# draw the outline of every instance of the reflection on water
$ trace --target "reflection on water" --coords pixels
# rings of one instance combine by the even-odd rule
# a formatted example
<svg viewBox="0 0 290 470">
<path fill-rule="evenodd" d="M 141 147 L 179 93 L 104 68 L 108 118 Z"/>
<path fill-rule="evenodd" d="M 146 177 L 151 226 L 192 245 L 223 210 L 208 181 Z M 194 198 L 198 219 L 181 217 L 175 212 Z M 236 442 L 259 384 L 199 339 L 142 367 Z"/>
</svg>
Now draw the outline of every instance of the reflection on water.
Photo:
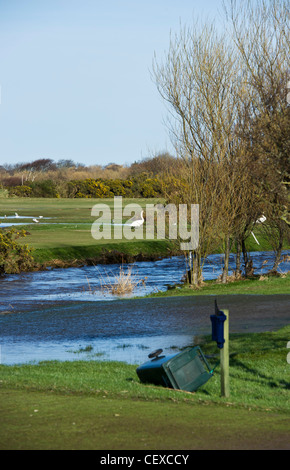
<svg viewBox="0 0 290 470">
<path fill-rule="evenodd" d="M 30 363 L 51 360 L 71 361 L 74 360 L 98 360 L 126 362 L 132 364 L 138 364 L 146 361 L 149 353 L 160 348 L 161 344 L 163 350 L 166 355 L 179 352 L 181 347 L 186 347 L 194 341 L 192 336 L 161 335 L 161 336 L 135 337 L 131 338 L 126 337 L 118 339 L 114 338 L 101 339 L 99 338 L 90 342 L 82 340 L 77 341 L 71 340 L 57 341 L 44 341 L 36 343 L 33 341 L 19 341 L 16 343 L 7 339 L 1 349 L 1 354 L 0 363 L 7 365 L 11 365 L 19 363 Z"/>
<path fill-rule="evenodd" d="M 198 297 L 121 300 L 112 300 L 112 296 L 104 294 L 101 288 L 102 281 L 110 282 L 119 271 L 120 265 L 104 266 L 63 269 L 9 276 L 0 280 L 0 362 L 7 364 L 55 359 L 60 360 L 115 360 L 138 364 L 145 361 L 149 352 L 161 347 L 167 355 L 192 343 L 195 336 L 201 334 L 210 334 L 210 316 L 213 312 L 214 299 Z M 231 331 L 261 331 L 280 327 L 290 322 L 289 296 L 277 296 L 271 305 L 268 298 L 259 298 L 257 301 L 256 296 L 226 296 L 218 300 L 222 308 L 229 308 L 231 313 Z M 142 295 L 157 290 L 165 290 L 169 284 L 177 284 L 185 273 L 185 263 L 183 258 L 178 257 L 154 262 L 137 262 L 134 267 L 138 279 L 147 278 L 145 286 L 141 286 L 134 294 Z M 205 265 L 204 274 L 205 279 L 213 279 L 219 276 L 222 270 L 222 255 L 209 256 Z M 262 273 L 270 269 L 274 259 L 272 253 L 253 253 L 252 257 L 257 271 Z M 280 264 L 280 271 L 289 271 L 289 262 Z M 231 258 L 231 270 L 236 265 Z M 265 260 L 269 261 L 267 265 L 263 266 Z"/>
</svg>

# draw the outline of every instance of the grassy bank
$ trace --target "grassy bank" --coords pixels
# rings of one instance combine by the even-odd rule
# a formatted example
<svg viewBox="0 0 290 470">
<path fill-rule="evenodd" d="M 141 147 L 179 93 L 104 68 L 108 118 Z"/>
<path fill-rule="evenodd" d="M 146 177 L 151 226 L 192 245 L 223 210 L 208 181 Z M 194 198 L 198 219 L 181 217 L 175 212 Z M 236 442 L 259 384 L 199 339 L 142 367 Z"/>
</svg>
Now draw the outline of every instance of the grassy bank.
<svg viewBox="0 0 290 470">
<path fill-rule="evenodd" d="M 99 242 L 94 245 L 88 245 L 84 244 L 76 245 L 75 235 L 77 231 L 67 231 L 63 234 L 66 243 L 61 243 L 57 246 L 50 246 L 47 242 L 47 246 L 42 248 L 37 248 L 33 251 L 34 261 L 42 266 L 52 266 L 61 267 L 79 265 L 79 264 L 102 263 L 108 264 L 133 262 L 137 260 L 154 260 L 160 258 L 173 256 L 174 252 L 171 251 L 172 247 L 168 241 L 137 241 L 133 242 L 121 240 L 117 243 L 113 241 Z M 83 244 L 90 233 L 86 233 L 86 237 L 81 239 Z M 52 231 L 49 235 L 54 238 Z M 48 234 L 44 234 L 45 239 Z"/>
<path fill-rule="evenodd" d="M 290 272 L 289 274 L 270 276 L 261 276 L 230 282 L 227 284 L 217 283 L 216 280 L 209 281 L 205 281 L 203 285 L 198 289 L 192 286 L 184 285 L 181 284 L 170 287 L 167 291 L 152 293 L 146 297 L 159 297 L 182 296 L 189 296 L 212 295 L 212 296 L 241 294 L 248 295 L 269 295 L 290 294 Z"/>
<path fill-rule="evenodd" d="M 195 393 L 176 391 L 140 383 L 135 370 L 136 366 L 114 362 L 45 362 L 38 365 L 0 366 L 1 425 L 0 432 L 0 449 L 7 449 L 94 449 L 196 449 L 289 448 L 290 436 L 290 387 L 289 378 L 290 366 L 287 362 L 287 343 L 290 339 L 290 325 L 276 332 L 230 336 L 230 399 L 220 398 L 220 376 L 218 367 L 213 378 Z M 217 347 L 207 338 L 201 338 L 202 350 L 209 355 L 216 355 Z"/>
</svg>

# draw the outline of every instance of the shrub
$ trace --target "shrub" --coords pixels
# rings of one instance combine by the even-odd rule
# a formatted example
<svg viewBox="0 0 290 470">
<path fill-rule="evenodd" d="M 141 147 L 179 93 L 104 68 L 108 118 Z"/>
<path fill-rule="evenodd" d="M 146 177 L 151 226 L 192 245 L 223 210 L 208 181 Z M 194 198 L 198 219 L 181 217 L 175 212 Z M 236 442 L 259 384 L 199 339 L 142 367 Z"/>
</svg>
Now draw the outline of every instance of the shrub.
<svg viewBox="0 0 290 470">
<path fill-rule="evenodd" d="M 54 198 L 57 197 L 57 191 L 56 184 L 51 180 L 42 180 L 44 181 L 33 182 L 29 183 L 29 187 L 30 185 L 32 191 L 31 194 L 32 198 L 33 197 Z"/>
<path fill-rule="evenodd" d="M 150 178 L 144 173 L 128 179 L 122 179 L 118 178 L 114 179 L 97 179 L 89 178 L 67 181 L 59 181 L 55 182 L 50 179 L 31 182 L 27 182 L 26 185 L 17 184 L 6 186 L 10 196 L 24 197 L 53 198 L 67 197 L 72 198 L 111 198 L 115 196 L 120 196 L 128 198 L 139 197 L 145 198 L 160 197 L 164 196 L 164 178 L 156 177 Z"/>
<path fill-rule="evenodd" d="M 7 189 L 4 189 L 0 188 L 0 198 L 5 198 L 9 197 L 9 193 Z"/>
<path fill-rule="evenodd" d="M 83 180 L 71 181 L 68 184 L 68 191 L 69 197 L 78 198 L 101 198 L 112 197 L 115 195 L 110 191 L 110 187 L 104 182 L 100 180 L 88 179 Z"/>
<path fill-rule="evenodd" d="M 31 270 L 34 264 L 32 253 L 32 249 L 26 244 L 20 244 L 17 239 L 27 236 L 27 232 L 24 230 L 17 231 L 14 227 L 13 229 L 6 231 L 0 228 L 0 273 L 3 274 L 7 273 L 10 274 L 14 273 L 18 273 Z"/>
<path fill-rule="evenodd" d="M 9 188 L 9 196 L 26 197 L 32 196 L 31 195 L 33 191 L 31 187 L 26 185 L 19 185 L 21 186 L 17 186 Z"/>
</svg>

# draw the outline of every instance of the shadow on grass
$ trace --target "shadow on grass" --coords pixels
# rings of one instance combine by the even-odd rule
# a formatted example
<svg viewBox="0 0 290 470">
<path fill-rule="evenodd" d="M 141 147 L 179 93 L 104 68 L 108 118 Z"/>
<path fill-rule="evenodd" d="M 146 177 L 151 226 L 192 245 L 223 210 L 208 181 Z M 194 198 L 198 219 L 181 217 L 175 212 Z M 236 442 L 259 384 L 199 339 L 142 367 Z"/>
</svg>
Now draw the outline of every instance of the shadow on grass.
<svg viewBox="0 0 290 470">
<path fill-rule="evenodd" d="M 242 371 L 247 374 L 247 381 L 254 383 L 254 382 L 259 383 L 265 382 L 271 388 L 285 388 L 286 390 L 290 390 L 290 382 L 288 382 L 283 379 L 274 379 L 268 374 L 263 373 L 257 368 L 250 367 L 235 357 L 235 353 L 231 357 L 230 362 L 231 366 Z"/>
</svg>

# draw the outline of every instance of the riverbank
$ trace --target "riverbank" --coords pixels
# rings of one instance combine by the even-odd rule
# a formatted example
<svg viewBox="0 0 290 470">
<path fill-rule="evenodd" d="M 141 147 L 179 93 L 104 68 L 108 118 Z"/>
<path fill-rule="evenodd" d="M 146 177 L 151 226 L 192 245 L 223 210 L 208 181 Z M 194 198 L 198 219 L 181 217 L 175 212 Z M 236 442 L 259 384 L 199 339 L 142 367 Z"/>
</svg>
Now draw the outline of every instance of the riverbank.
<svg viewBox="0 0 290 470">
<path fill-rule="evenodd" d="M 213 280 L 204 281 L 202 285 L 198 288 L 184 284 L 178 284 L 171 286 L 164 292 L 158 292 L 147 295 L 148 298 L 169 297 L 200 296 L 206 296 L 237 295 L 241 294 L 248 295 L 269 295 L 290 294 L 290 273 L 277 273 L 269 275 L 257 275 L 250 278 L 243 278 L 240 280 L 236 280 L 232 279 L 226 284 Z"/>
<path fill-rule="evenodd" d="M 11 449 L 136 449 L 140 450 L 177 449 L 289 449 L 290 435 L 289 417 L 290 413 L 288 370 L 286 345 L 290 338 L 290 326 L 268 333 L 230 335 L 230 399 L 220 397 L 220 371 L 218 366 L 212 379 L 193 394 L 140 383 L 136 373 L 136 366 L 122 363 L 93 361 L 85 362 L 45 362 L 38 365 L 12 366 L 0 366 L 0 401 L 1 417 L 0 450 Z M 216 345 L 203 336 L 200 341 L 203 352 L 208 355 L 217 354 Z"/>
<path fill-rule="evenodd" d="M 34 270 L 39 271 L 49 268 L 65 268 L 96 265 L 100 264 L 105 265 L 133 263 L 143 261 L 154 261 L 180 255 L 180 251 L 173 249 L 172 245 L 168 240 L 162 241 L 154 240 L 156 241 L 121 241 L 117 243 L 113 241 L 104 243 L 99 243 L 95 245 L 83 246 L 78 246 L 70 245 L 65 247 L 43 248 L 35 249 L 33 252 L 34 262 L 35 260 Z"/>
</svg>

